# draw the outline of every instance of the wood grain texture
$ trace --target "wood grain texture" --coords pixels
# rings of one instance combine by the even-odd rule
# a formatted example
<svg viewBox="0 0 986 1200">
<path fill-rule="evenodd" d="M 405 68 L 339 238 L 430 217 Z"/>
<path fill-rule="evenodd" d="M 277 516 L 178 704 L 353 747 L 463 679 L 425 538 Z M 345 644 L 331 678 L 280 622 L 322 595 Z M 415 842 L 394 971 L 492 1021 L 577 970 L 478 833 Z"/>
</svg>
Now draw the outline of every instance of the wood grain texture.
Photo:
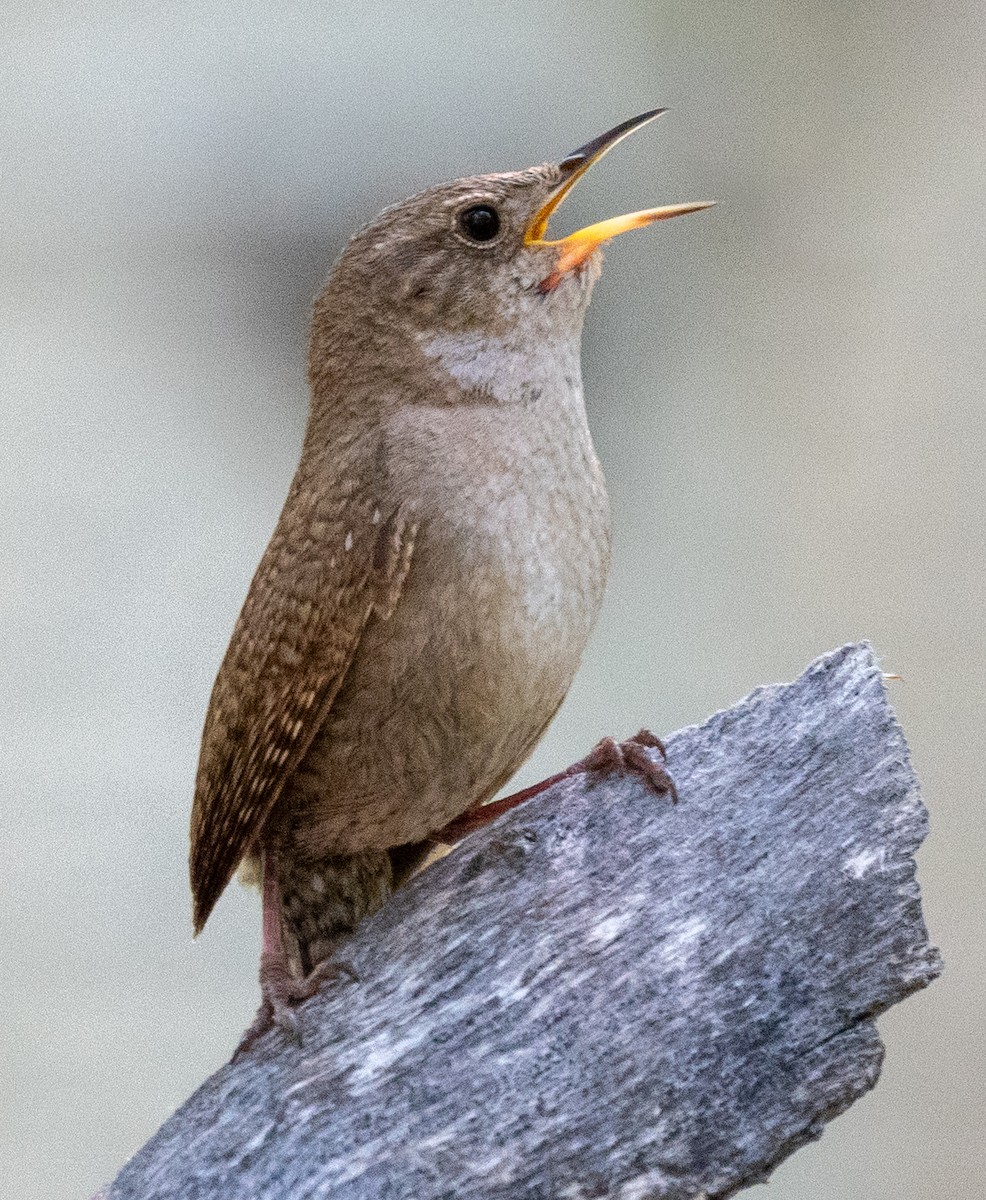
<svg viewBox="0 0 986 1200">
<path fill-rule="evenodd" d="M 307 1197 L 521 1200 L 725 1196 L 762 1178 L 877 1082 L 883 1051 L 873 1017 L 936 977 L 942 964 L 923 927 L 913 856 L 926 832 L 926 812 L 871 649 L 846 646 L 812 664 L 794 684 L 758 689 L 739 705 L 668 738 L 668 759 L 681 796 L 677 807 L 653 797 L 635 778 L 569 779 L 469 839 L 397 894 L 349 943 L 344 954 L 361 981 L 332 984 L 300 1010 L 305 1042 L 300 1049 L 272 1032 L 246 1058 L 210 1078 L 126 1166 L 105 1194 L 108 1200 Z"/>
</svg>

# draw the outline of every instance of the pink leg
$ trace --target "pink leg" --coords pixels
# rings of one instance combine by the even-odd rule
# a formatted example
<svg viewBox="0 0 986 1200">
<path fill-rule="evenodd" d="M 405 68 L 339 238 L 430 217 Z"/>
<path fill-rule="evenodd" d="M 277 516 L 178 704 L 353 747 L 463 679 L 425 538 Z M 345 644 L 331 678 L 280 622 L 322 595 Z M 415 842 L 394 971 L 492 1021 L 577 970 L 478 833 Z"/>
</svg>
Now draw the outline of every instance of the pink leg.
<svg viewBox="0 0 986 1200">
<path fill-rule="evenodd" d="M 534 785 L 500 800 L 476 806 L 431 835 L 433 841 L 451 845 L 562 780 L 587 772 L 628 771 L 640 774 L 656 794 L 669 797 L 673 803 L 677 801 L 677 790 L 662 761 L 655 761 L 647 750 L 658 750 L 661 760 L 665 758 L 665 748 L 660 739 L 646 729 L 642 729 L 634 737 L 618 743 L 612 736 L 602 739 L 586 757 L 566 769 Z"/>
<path fill-rule="evenodd" d="M 294 979 L 290 970 L 284 945 L 280 890 L 277 878 L 275 853 L 265 849 L 262 853 L 262 939 L 259 974 L 262 1002 L 255 1018 L 242 1037 L 233 1055 L 234 1062 L 253 1045 L 256 1040 L 277 1023 L 292 1040 L 301 1041 L 297 1018 L 287 1002 Z"/>
<path fill-rule="evenodd" d="M 281 892 L 276 866 L 276 856 L 274 850 L 264 850 L 262 856 L 262 940 L 259 974 L 262 997 L 262 1003 L 254 1020 L 241 1039 L 233 1055 L 234 1062 L 252 1046 L 256 1040 L 274 1026 L 279 1027 L 289 1039 L 301 1045 L 301 1033 L 295 1005 L 315 994 L 322 982 L 344 973 L 355 981 L 356 977 L 350 966 L 328 958 L 318 964 L 307 976 L 300 978 L 292 974 L 284 943 Z"/>
<path fill-rule="evenodd" d="M 501 815 L 539 794 L 569 776 L 570 771 L 566 770 L 549 777 L 538 783 L 502 799 L 475 806 L 439 830 L 430 835 L 432 840 L 442 844 L 453 845 L 469 834 L 481 828 Z"/>
</svg>

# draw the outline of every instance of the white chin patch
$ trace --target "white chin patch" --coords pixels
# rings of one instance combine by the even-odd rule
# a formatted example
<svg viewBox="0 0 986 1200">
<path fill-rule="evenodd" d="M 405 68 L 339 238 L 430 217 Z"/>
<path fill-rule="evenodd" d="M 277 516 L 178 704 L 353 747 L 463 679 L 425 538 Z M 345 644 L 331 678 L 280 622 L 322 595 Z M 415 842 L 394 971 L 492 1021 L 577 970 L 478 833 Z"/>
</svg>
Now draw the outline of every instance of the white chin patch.
<svg viewBox="0 0 986 1200">
<path fill-rule="evenodd" d="M 485 392 L 504 404 L 518 401 L 533 388 L 541 387 L 560 369 L 562 356 L 554 346 L 554 355 L 548 356 L 548 346 L 536 339 L 532 339 L 532 345 L 521 350 L 510 341 L 476 332 L 463 332 L 453 334 L 435 333 L 422 338 L 421 347 L 426 356 L 437 361 L 445 372 L 464 390 Z"/>
</svg>

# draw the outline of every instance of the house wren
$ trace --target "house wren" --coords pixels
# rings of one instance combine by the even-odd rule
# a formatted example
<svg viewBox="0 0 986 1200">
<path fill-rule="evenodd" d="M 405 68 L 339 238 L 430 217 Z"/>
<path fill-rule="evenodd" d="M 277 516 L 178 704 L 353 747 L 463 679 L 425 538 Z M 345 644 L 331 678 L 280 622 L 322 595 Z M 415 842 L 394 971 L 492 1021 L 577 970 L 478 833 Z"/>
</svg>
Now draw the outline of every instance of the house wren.
<svg viewBox="0 0 986 1200">
<path fill-rule="evenodd" d="M 390 207 L 350 241 L 314 304 L 309 357 L 311 405 L 301 458 L 276 530 L 257 570 L 212 692 L 203 737 L 192 818 L 190 867 L 195 929 L 199 932 L 239 863 L 256 866 L 263 884 L 262 1006 L 253 1035 L 272 1022 L 297 1030 L 293 1005 L 331 971 L 331 950 L 420 863 L 434 840 L 450 840 L 530 794 L 485 805 L 531 753 L 572 682 L 602 599 L 609 558 L 609 513 L 604 480 L 587 427 L 580 370 L 581 328 L 606 241 L 621 232 L 707 207 L 705 202 L 655 208 L 599 222 L 557 241 L 546 238 L 548 219 L 577 180 L 618 141 L 662 112 L 658 109 L 625 122 L 555 164 L 453 181 Z M 658 790 L 672 785 L 645 749 L 658 741 L 643 734 L 620 746 L 608 739 L 572 771 L 618 764 L 643 771 Z"/>
</svg>

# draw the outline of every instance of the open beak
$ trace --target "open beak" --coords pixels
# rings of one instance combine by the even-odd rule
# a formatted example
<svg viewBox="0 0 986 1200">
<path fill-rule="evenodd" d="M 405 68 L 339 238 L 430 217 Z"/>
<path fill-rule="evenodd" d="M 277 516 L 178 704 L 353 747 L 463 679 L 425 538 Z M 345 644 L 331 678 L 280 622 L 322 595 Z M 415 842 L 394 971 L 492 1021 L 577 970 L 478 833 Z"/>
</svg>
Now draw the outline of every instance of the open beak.
<svg viewBox="0 0 986 1200">
<path fill-rule="evenodd" d="M 557 248 L 558 256 L 555 268 L 540 284 L 540 291 L 547 292 L 556 287 L 563 277 L 582 263 L 599 247 L 620 233 L 645 226 L 657 221 L 706 209 L 715 202 L 706 201 L 677 204 L 648 209 L 600 221 L 558 240 L 545 239 L 549 219 L 579 179 L 614 146 L 637 129 L 662 115 L 667 110 L 662 108 L 650 111 L 624 122 L 569 154 L 559 165 L 566 176 L 562 184 L 534 216 L 527 228 L 524 240 L 526 245 L 550 246 Z"/>
</svg>

